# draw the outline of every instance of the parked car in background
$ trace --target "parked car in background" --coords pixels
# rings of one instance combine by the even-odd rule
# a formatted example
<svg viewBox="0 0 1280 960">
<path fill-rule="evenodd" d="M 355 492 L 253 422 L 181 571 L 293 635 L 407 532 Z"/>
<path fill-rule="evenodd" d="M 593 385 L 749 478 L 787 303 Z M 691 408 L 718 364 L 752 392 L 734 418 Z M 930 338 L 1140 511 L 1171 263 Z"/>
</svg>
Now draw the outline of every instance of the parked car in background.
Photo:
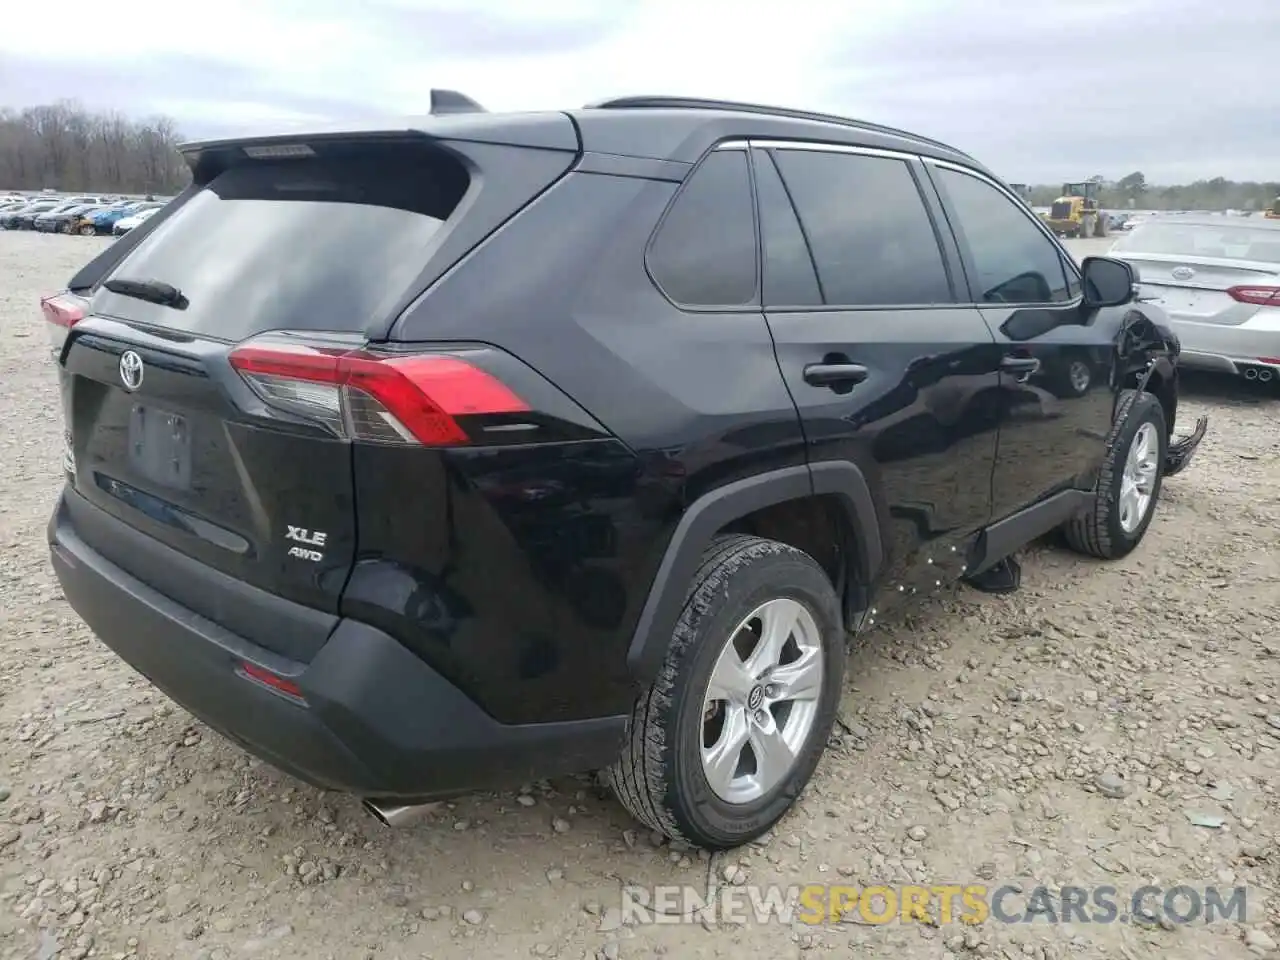
<svg viewBox="0 0 1280 960">
<path fill-rule="evenodd" d="M 36 218 L 33 224 L 34 229 L 40 232 L 53 232 L 70 233 L 72 225 L 79 217 L 94 213 L 104 208 L 100 206 L 91 204 L 77 204 L 68 208 L 51 211 Z"/>
<path fill-rule="evenodd" d="M 157 201 L 138 203 L 132 202 L 99 210 L 87 217 L 82 216 L 77 222 L 72 232 L 85 236 L 111 234 L 115 225 L 121 221 L 147 211 L 160 208 L 163 204 Z"/>
<path fill-rule="evenodd" d="M 122 236 L 141 224 L 158 211 L 161 207 L 153 207 L 119 220 L 112 226 L 111 233 L 115 236 Z"/>
<path fill-rule="evenodd" d="M 29 223 L 34 220 L 35 216 L 45 213 L 61 205 L 61 201 L 57 199 L 44 199 L 21 205 L 0 215 L 0 229 L 22 229 L 24 222 Z"/>
<path fill-rule="evenodd" d="M 75 218 L 70 228 L 70 233 L 86 236 L 101 234 L 109 234 L 115 222 L 138 212 L 135 204 L 117 203 L 112 205 L 81 213 Z"/>
<path fill-rule="evenodd" d="M 1113 244 L 1109 255 L 1132 264 L 1138 273 L 1140 298 L 1163 308 L 1169 317 L 1171 327 L 1182 343 L 1182 365 L 1238 375 L 1248 379 L 1280 386 L 1280 220 L 1209 217 L 1149 218 Z"/>
<path fill-rule="evenodd" d="M 70 201 L 64 200 L 52 208 L 35 213 L 25 213 L 19 218 L 18 229 L 37 230 L 36 222 L 71 210 L 75 210 L 85 206 L 87 202 L 82 200 Z"/>
</svg>

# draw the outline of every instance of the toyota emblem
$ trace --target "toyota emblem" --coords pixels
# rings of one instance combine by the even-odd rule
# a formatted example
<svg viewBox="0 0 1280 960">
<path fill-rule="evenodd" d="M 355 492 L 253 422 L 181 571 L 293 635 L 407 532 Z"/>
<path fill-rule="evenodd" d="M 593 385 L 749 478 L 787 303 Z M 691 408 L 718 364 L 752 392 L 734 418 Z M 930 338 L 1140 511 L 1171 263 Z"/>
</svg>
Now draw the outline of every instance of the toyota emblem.
<svg viewBox="0 0 1280 960">
<path fill-rule="evenodd" d="M 141 386 L 144 375 L 144 367 L 142 359 L 137 353 L 131 350 L 126 350 L 121 356 L 119 364 L 119 376 L 124 387 L 130 391 L 136 390 Z"/>
<path fill-rule="evenodd" d="M 1195 270 L 1188 266 L 1179 266 L 1174 268 L 1171 272 L 1172 278 L 1179 280 L 1190 280 L 1195 274 Z"/>
</svg>

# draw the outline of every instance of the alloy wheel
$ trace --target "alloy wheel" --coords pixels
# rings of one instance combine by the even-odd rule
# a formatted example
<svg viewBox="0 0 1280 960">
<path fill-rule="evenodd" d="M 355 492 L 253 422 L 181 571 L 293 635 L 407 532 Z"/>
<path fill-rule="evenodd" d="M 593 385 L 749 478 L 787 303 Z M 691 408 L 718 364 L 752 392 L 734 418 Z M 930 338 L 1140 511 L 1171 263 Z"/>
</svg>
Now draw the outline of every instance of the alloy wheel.
<svg viewBox="0 0 1280 960">
<path fill-rule="evenodd" d="M 813 728 L 822 687 L 824 666 L 821 634 L 812 613 L 802 604 L 787 597 L 765 602 L 745 618 L 731 634 L 715 663 L 704 700 L 701 753 L 704 774 L 713 792 L 726 803 L 748 804 L 769 793 L 790 774 Z"/>
</svg>

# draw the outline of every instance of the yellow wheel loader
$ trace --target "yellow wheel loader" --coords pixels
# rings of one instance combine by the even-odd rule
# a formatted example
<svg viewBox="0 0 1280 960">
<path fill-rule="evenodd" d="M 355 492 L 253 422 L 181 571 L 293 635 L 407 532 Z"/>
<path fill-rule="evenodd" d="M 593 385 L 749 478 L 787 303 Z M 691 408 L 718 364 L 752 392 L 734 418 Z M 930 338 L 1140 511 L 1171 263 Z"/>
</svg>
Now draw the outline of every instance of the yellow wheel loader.
<svg viewBox="0 0 1280 960">
<path fill-rule="evenodd" d="M 1054 200 L 1045 221 L 1056 234 L 1063 237 L 1105 237 L 1107 233 L 1107 217 L 1099 202 L 1100 184 L 1095 181 L 1064 183 L 1061 196 Z"/>
</svg>

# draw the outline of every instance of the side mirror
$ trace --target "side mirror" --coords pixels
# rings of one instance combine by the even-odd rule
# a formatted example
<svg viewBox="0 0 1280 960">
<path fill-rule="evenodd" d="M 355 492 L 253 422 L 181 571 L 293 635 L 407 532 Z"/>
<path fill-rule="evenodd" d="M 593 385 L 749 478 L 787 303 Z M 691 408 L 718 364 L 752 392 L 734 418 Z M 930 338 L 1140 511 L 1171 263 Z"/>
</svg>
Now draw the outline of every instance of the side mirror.
<svg viewBox="0 0 1280 960">
<path fill-rule="evenodd" d="M 1119 306 L 1129 303 L 1133 298 L 1137 276 L 1131 265 L 1124 261 L 1106 257 L 1086 257 L 1082 263 L 1084 306 L 1092 308 Z"/>
</svg>

